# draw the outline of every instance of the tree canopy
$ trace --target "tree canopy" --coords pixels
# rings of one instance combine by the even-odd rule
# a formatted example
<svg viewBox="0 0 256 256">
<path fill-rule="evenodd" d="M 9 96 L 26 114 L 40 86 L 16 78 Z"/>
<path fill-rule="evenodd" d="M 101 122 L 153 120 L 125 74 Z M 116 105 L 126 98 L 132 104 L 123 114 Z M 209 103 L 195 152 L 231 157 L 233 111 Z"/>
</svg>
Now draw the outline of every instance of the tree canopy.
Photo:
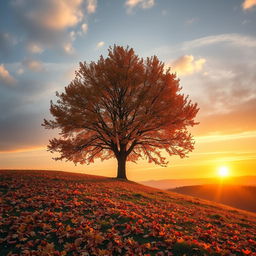
<svg viewBox="0 0 256 256">
<path fill-rule="evenodd" d="M 60 137 L 51 140 L 47 148 L 52 152 L 59 152 L 58 160 L 64 159 L 78 163 L 91 163 L 97 158 L 103 160 L 115 157 L 118 162 L 118 172 L 117 177 L 126 179 L 126 172 L 125 167 L 126 161 L 136 161 L 143 157 L 156 164 L 167 165 L 167 159 L 161 155 L 164 149 L 170 156 L 178 155 L 183 159 L 194 147 L 194 142 L 187 128 L 196 124 L 194 119 L 199 109 L 196 103 L 192 103 L 181 91 L 181 87 L 175 73 L 171 73 L 156 56 L 144 59 L 137 56 L 132 48 L 116 46 L 109 48 L 108 55 L 105 59 L 102 55 L 97 62 L 81 63 L 74 79 L 69 85 L 65 87 L 65 92 L 56 93 L 58 99 L 56 103 L 51 102 L 50 111 L 54 119 L 45 121 L 42 125 L 49 129 L 60 129 Z"/>
</svg>

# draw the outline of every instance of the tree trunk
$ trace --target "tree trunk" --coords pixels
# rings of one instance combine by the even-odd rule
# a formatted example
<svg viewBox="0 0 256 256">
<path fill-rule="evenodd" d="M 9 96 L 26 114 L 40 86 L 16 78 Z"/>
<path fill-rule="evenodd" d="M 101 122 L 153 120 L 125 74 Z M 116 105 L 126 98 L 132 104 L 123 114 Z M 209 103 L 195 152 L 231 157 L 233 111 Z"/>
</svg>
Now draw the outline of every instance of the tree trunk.
<svg viewBox="0 0 256 256">
<path fill-rule="evenodd" d="M 122 155 L 118 156 L 117 159 L 118 163 L 117 178 L 127 180 L 126 173 L 126 156 Z"/>
</svg>

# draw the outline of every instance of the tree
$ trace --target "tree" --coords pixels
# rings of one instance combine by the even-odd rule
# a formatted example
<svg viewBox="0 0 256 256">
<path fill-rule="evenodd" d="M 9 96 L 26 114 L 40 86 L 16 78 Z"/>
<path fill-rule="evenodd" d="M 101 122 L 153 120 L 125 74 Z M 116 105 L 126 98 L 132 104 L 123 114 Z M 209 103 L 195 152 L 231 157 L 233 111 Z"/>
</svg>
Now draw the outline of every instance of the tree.
<svg viewBox="0 0 256 256">
<path fill-rule="evenodd" d="M 196 104 L 192 104 L 188 97 L 180 93 L 181 88 L 175 74 L 170 73 L 170 69 L 165 70 L 164 63 L 160 62 L 156 56 L 145 59 L 137 57 L 132 48 L 116 46 L 109 48 L 109 53 L 105 59 L 102 55 L 97 62 L 81 63 L 74 80 L 65 88 L 65 92 L 61 93 L 55 92 L 58 99 L 55 105 L 51 100 L 50 111 L 55 120 L 44 120 L 43 127 L 50 129 L 60 129 L 60 138 L 51 139 L 48 148 L 49 152 L 57 152 L 61 155 L 54 159 L 59 160 L 65 159 L 74 163 L 89 164 L 96 158 L 103 160 L 115 157 L 118 163 L 117 178 L 126 179 L 126 161 L 135 161 L 144 156 L 150 162 L 165 166 L 168 162 L 161 154 L 164 149 L 170 155 L 178 155 L 183 159 L 194 147 L 194 142 L 186 127 L 197 124 L 194 119 L 199 109 Z"/>
</svg>

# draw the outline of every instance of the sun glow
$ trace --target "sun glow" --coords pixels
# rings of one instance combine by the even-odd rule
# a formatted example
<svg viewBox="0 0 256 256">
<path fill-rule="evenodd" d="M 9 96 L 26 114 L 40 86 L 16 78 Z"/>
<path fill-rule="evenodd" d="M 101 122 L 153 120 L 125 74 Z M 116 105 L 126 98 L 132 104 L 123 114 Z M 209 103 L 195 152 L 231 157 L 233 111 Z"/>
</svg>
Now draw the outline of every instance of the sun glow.
<svg viewBox="0 0 256 256">
<path fill-rule="evenodd" d="M 229 168 L 226 166 L 222 166 L 218 168 L 218 175 L 221 177 L 225 177 L 229 176 Z"/>
</svg>

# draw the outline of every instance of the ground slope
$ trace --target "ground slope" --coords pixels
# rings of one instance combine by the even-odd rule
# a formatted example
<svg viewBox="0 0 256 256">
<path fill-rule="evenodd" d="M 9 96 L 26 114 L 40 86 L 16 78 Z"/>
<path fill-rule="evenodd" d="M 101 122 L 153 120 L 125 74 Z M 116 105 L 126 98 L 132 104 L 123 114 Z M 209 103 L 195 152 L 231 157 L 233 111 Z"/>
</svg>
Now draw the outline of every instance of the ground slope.
<svg viewBox="0 0 256 256">
<path fill-rule="evenodd" d="M 79 255 L 83 256 L 90 255 L 256 255 L 255 250 L 256 219 L 254 214 L 236 210 L 217 204 L 169 192 L 162 191 L 131 182 L 123 182 L 108 178 L 63 172 L 39 171 L 0 171 L 0 255 L 57 255 Z"/>
</svg>

